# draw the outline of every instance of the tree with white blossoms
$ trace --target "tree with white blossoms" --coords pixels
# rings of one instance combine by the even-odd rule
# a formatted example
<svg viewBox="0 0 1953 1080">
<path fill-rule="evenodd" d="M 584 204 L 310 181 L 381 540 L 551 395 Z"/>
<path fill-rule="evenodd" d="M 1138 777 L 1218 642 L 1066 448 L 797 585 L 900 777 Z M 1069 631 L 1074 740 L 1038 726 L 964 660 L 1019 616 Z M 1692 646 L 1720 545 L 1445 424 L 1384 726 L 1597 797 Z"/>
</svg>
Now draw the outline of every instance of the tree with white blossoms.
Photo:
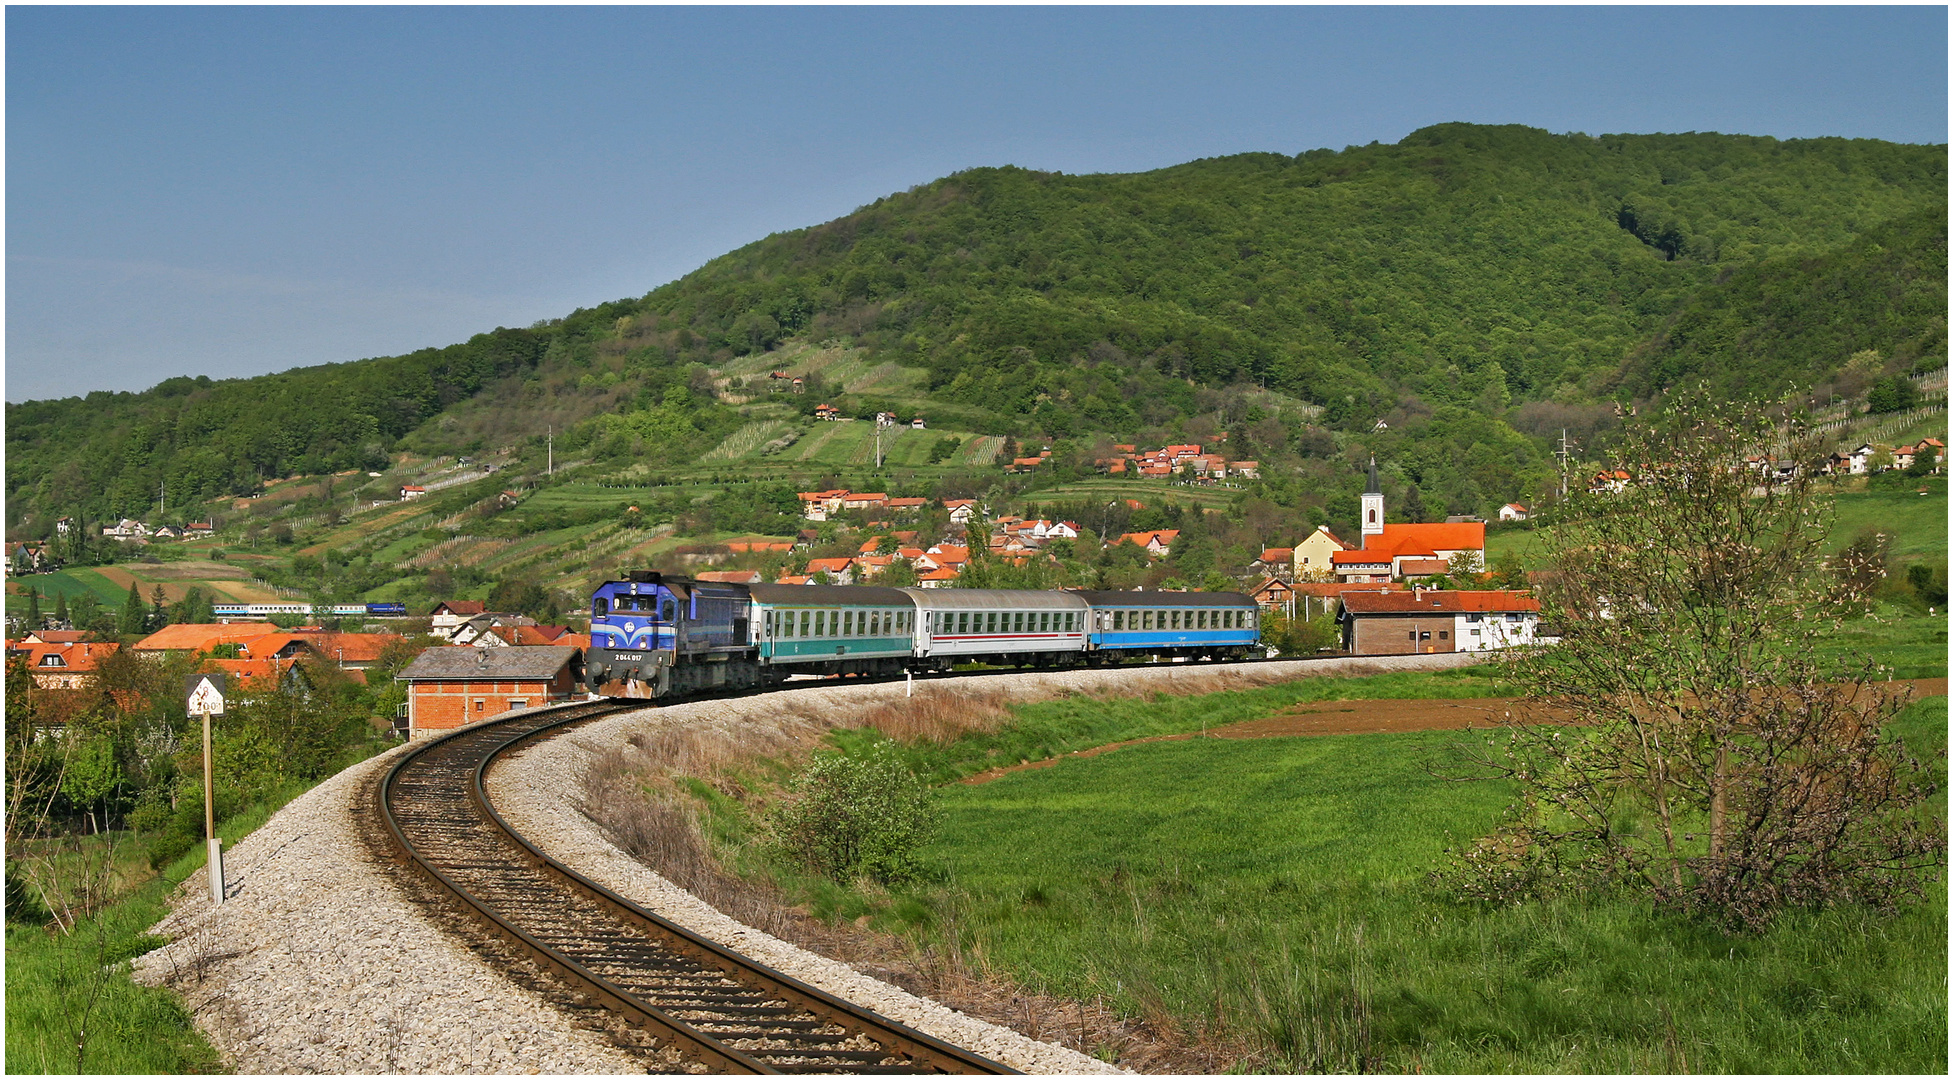
<svg viewBox="0 0 1953 1080">
<path fill-rule="evenodd" d="M 1823 641 L 1847 614 L 1863 611 L 1878 570 L 1852 565 L 1854 550 L 1825 557 L 1833 510 L 1809 466 L 1782 483 L 1768 481 L 1743 463 L 1759 453 L 1806 463 L 1820 460 L 1820 450 L 1796 422 L 1756 407 L 1707 401 L 1699 391 L 1626 433 L 1613 454 L 1635 479 L 1624 492 L 1586 495 L 1548 536 L 1553 565 L 1540 590 L 1543 624 L 1558 629 L 1560 644 L 1512 653 L 1505 662 L 1527 698 L 1475 764 L 1519 782 L 1521 794 L 1502 827 L 1457 856 L 1445 876 L 1466 895 L 1503 902 L 1563 889 L 1616 885 L 1650 891 L 1662 906 L 1698 913 L 1728 930 L 1758 930 L 1785 908 L 1852 901 L 1888 907 L 1916 894 L 1944 861 L 1944 822 L 1923 803 L 1933 790 L 1929 775 L 1886 727 L 1909 700 L 1908 688 L 1870 659 L 1841 671 Z"/>
</svg>

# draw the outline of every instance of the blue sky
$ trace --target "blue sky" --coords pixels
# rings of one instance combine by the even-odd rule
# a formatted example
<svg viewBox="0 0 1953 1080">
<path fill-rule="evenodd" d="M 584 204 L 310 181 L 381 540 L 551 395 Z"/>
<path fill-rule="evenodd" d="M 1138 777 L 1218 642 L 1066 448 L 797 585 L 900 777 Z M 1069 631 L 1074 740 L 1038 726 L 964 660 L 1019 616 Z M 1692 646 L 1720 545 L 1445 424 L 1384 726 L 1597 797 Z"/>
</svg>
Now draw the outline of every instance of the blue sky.
<svg viewBox="0 0 1953 1080">
<path fill-rule="evenodd" d="M 174 374 L 233 376 L 410 351 L 644 292 L 766 233 L 807 226 L 964 167 L 1009 164 L 1075 173 L 1138 171 L 1212 155 L 1393 142 L 1420 126 L 1456 120 L 1600 133 L 1709 130 L 1790 137 L 1833 135 L 1943 144 L 1947 137 L 1947 15 L 1944 7 L 1734 8 L 134 8 L 11 6 L 7 11 L 7 400 L 147 387 Z"/>
</svg>

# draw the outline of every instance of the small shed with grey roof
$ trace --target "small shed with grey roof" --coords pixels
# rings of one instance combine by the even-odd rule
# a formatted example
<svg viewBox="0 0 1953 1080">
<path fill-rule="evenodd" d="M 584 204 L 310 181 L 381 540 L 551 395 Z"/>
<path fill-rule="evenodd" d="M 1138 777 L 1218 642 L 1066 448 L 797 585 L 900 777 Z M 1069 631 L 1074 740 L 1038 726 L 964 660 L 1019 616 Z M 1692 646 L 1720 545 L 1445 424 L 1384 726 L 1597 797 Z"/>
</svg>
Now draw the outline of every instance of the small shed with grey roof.
<svg viewBox="0 0 1953 1080">
<path fill-rule="evenodd" d="M 412 738 L 471 724 L 509 710 L 571 700 L 581 695 L 581 650 L 568 646 L 510 646 L 495 648 L 447 646 L 426 649 L 395 677 L 408 684 L 406 731 Z"/>
</svg>

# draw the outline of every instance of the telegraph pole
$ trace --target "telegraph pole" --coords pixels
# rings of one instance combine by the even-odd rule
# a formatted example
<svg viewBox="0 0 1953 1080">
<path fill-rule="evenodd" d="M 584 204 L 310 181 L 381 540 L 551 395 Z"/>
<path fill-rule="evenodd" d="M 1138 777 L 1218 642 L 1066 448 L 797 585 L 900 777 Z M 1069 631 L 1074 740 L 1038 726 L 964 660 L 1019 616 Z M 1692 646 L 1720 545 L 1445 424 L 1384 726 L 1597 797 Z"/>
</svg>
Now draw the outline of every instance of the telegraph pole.
<svg viewBox="0 0 1953 1080">
<path fill-rule="evenodd" d="M 546 474 L 553 477 L 553 425 L 549 425 L 546 429 Z"/>
<path fill-rule="evenodd" d="M 1570 459 L 1571 444 L 1567 436 L 1567 430 L 1563 427 L 1562 434 L 1562 445 L 1556 456 L 1560 458 L 1561 468 L 1562 488 L 1561 499 L 1563 503 L 1569 494 L 1568 471 Z"/>
</svg>

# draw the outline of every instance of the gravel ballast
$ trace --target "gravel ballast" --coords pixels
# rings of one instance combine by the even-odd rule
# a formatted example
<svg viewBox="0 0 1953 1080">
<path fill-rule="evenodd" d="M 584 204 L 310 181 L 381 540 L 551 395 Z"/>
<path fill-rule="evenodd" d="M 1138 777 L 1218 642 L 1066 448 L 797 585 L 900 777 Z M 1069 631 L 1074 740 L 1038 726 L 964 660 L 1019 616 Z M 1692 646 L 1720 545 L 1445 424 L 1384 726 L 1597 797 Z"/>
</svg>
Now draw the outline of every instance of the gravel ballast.
<svg viewBox="0 0 1953 1080">
<path fill-rule="evenodd" d="M 516 984 L 433 922 L 407 897 L 361 841 L 353 808 L 372 775 L 390 766 L 404 746 L 345 770 L 287 805 L 225 855 L 227 902 L 211 902 L 205 875 L 198 871 L 178 890 L 173 912 L 153 929 L 174 941 L 135 960 L 136 981 L 176 990 L 228 1067 L 240 1073 L 642 1073 L 643 1065 Z"/>
<path fill-rule="evenodd" d="M 646 1066 L 516 983 L 431 920 L 367 849 L 359 834 L 370 811 L 359 805 L 373 777 L 405 750 L 401 747 L 349 769 L 300 796 L 226 854 L 229 900 L 212 904 L 202 873 L 185 882 L 156 931 L 173 942 L 136 960 L 136 980 L 177 990 L 228 1067 L 243 1073 L 638 1073 Z M 673 724 L 762 722 L 790 697 L 794 708 L 848 715 L 904 695 L 900 683 L 843 687 L 823 683 L 754 697 L 692 703 L 607 717 L 527 750 L 490 773 L 491 796 L 512 825 L 569 866 L 652 910 L 770 966 L 930 1034 L 1027 1072 L 1096 1073 L 1121 1071 L 1095 1059 L 967 1016 L 736 922 L 647 869 L 610 843 L 580 809 L 584 773 L 594 755 L 637 733 Z M 1238 669 L 1190 666 L 988 676 L 981 684 L 1026 699 L 1108 688 L 1173 690 L 1174 682 L 1238 670 L 1258 676 L 1342 675 L 1461 666 L 1479 658 L 1455 655 L 1259 664 Z"/>
</svg>

